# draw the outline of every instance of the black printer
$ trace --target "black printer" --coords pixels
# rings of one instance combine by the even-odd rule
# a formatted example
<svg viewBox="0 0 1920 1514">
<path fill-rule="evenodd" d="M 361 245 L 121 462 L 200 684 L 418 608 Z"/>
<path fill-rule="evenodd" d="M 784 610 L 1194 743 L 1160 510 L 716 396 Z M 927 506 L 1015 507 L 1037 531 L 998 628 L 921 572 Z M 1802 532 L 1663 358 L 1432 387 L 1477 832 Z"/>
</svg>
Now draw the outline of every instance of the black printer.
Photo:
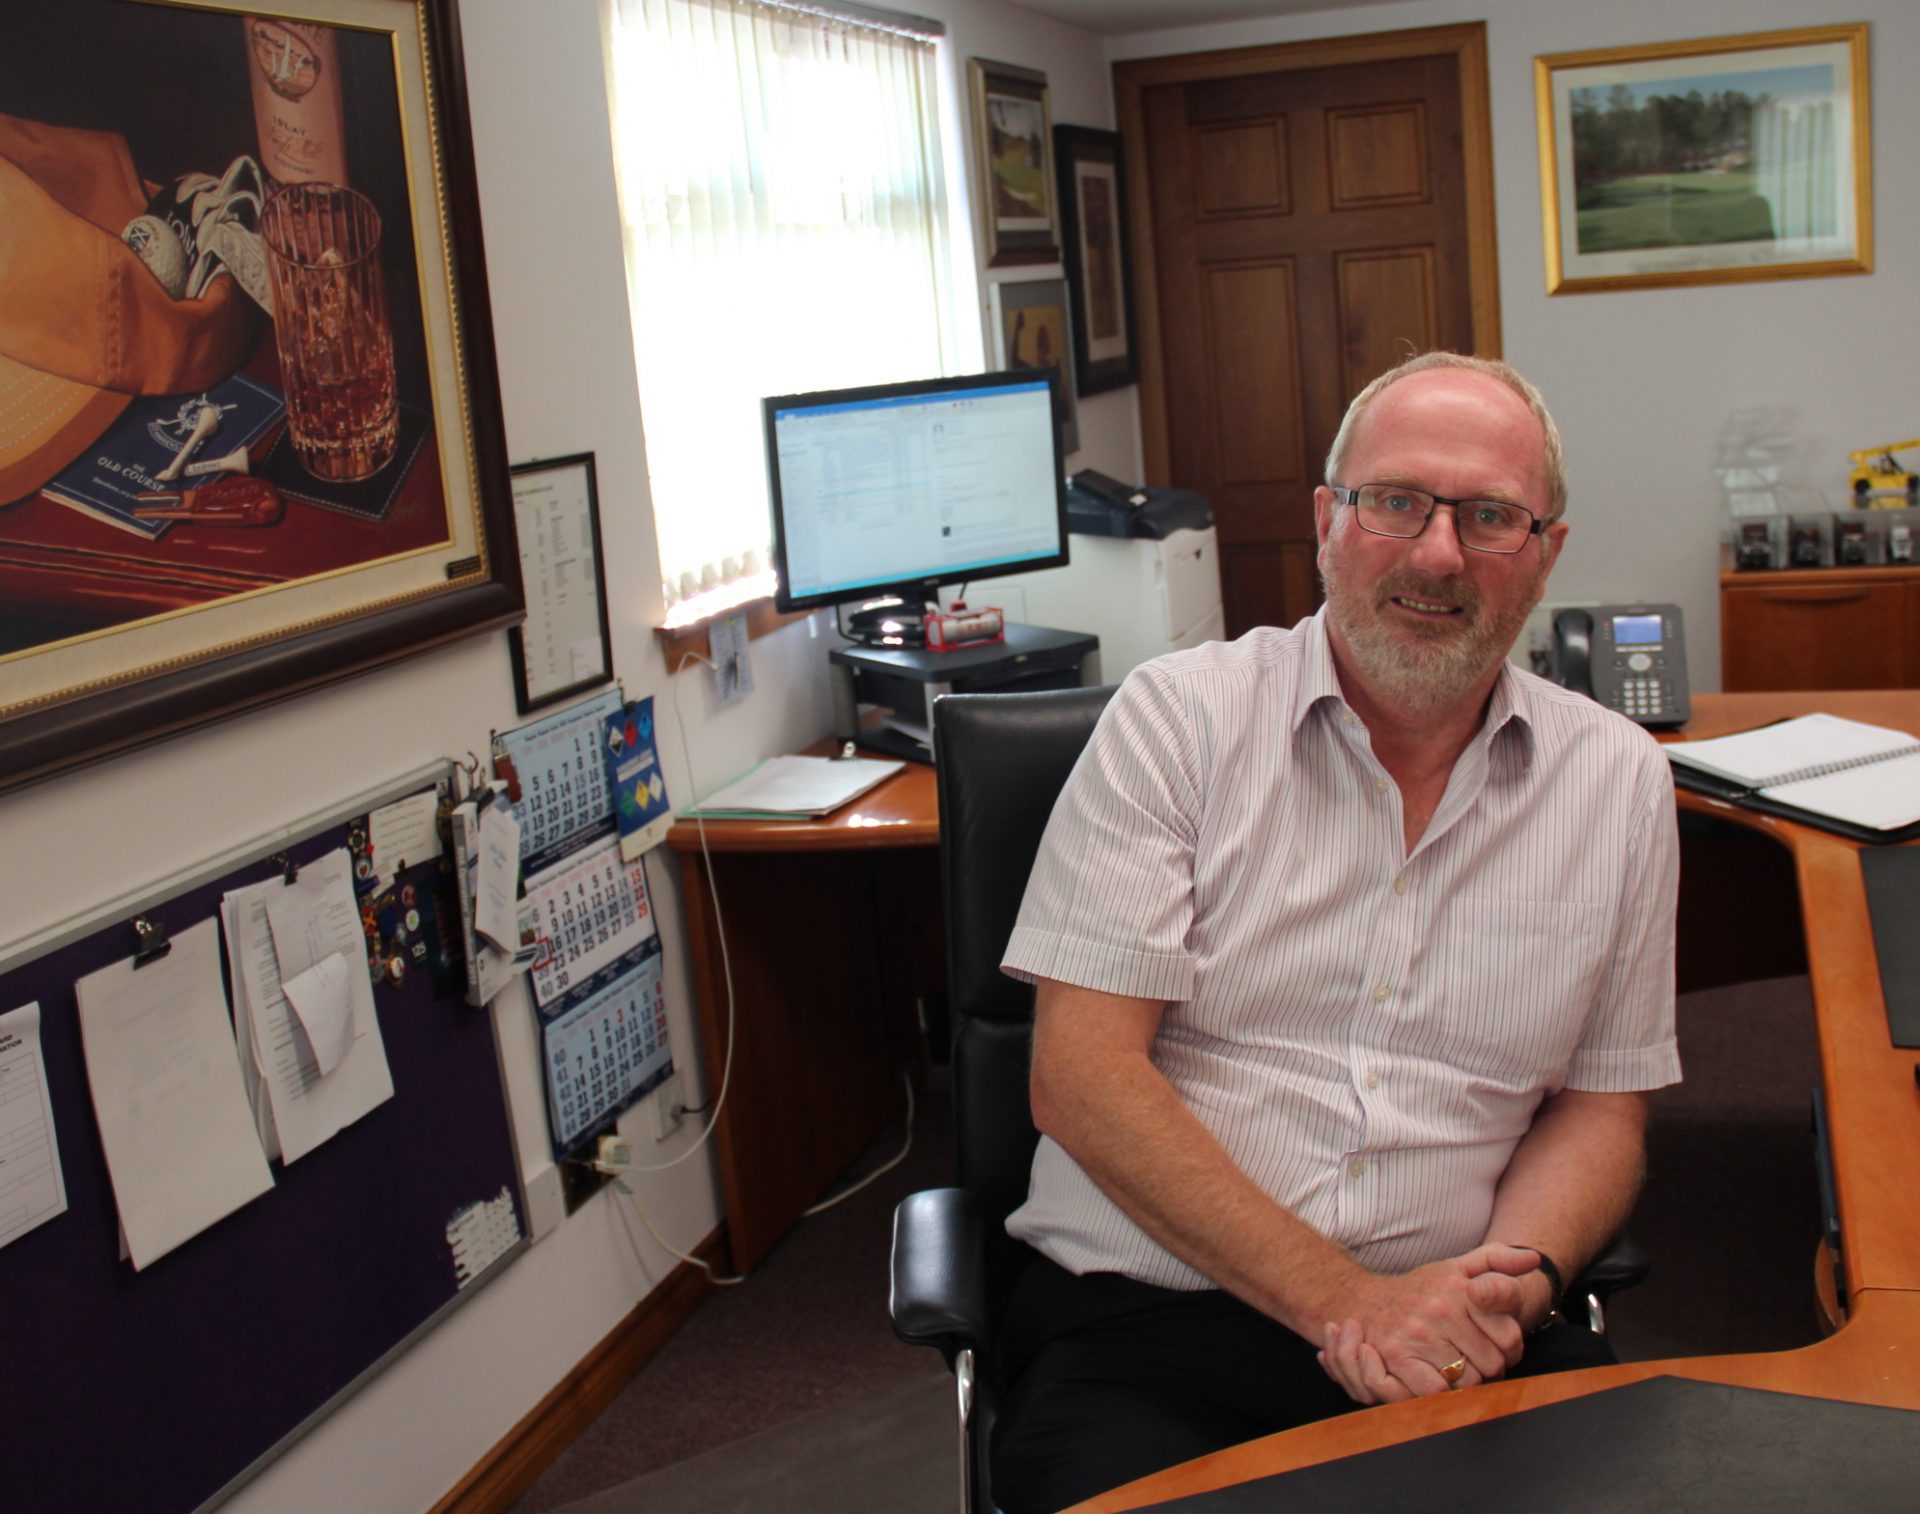
<svg viewBox="0 0 1920 1514">
<path fill-rule="evenodd" d="M 1116 538 L 1140 537 L 1163 540 L 1182 529 L 1204 529 L 1214 524 L 1211 509 L 1205 497 L 1193 491 L 1146 485 L 1126 485 L 1090 468 L 1068 478 L 1066 508 L 1069 531 L 1083 535 Z"/>
</svg>

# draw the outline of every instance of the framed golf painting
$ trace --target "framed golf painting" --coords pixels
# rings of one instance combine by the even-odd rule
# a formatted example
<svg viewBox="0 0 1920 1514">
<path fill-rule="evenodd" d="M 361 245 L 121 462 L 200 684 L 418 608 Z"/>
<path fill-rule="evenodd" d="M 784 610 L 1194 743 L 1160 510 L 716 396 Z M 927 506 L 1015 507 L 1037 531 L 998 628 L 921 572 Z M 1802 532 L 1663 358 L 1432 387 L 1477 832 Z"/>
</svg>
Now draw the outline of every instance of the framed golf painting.
<svg viewBox="0 0 1920 1514">
<path fill-rule="evenodd" d="M 1540 56 L 1535 62 L 1546 281 L 1549 294 L 1864 273 L 1873 270 L 1867 27 L 1849 24 Z"/>
</svg>

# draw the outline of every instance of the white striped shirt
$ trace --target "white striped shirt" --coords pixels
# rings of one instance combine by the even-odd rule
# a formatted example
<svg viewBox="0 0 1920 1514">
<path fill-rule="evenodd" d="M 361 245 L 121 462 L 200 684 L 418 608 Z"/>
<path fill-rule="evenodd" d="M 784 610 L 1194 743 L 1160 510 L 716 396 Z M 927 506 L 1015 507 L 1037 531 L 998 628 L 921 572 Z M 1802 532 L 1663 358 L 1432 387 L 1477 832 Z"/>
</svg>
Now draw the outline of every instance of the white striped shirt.
<svg viewBox="0 0 1920 1514">
<path fill-rule="evenodd" d="M 1598 1092 L 1650 1089 L 1679 1080 L 1673 1005 L 1677 833 L 1669 768 L 1649 735 L 1621 716 L 1508 665 L 1497 681 L 1483 728 L 1458 759 L 1439 807 L 1409 857 L 1399 794 L 1340 692 L 1321 613 L 1289 631 L 1268 628 L 1143 664 L 1116 694 L 1055 808 L 1002 965 L 1008 973 L 1166 1001 L 1153 1063 L 1243 1171 L 1276 1200 L 1377 1271 L 1400 1272 L 1483 1243 L 1499 1178 L 1543 1097 L 1564 1087 Z M 1050 1137 L 1040 1139 L 1027 1198 L 1007 1228 L 1074 1273 L 1113 1271 L 1177 1290 L 1214 1285 L 1145 1235 Z"/>
</svg>

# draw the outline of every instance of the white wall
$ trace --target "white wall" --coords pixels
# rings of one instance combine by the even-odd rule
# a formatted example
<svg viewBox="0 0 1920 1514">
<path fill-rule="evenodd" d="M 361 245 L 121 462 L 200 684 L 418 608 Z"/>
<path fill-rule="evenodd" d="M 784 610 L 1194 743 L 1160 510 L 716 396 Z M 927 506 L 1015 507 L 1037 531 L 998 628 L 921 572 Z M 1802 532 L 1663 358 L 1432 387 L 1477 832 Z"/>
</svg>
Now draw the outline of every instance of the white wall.
<svg viewBox="0 0 1920 1514">
<path fill-rule="evenodd" d="M 829 725 L 824 636 L 805 623 L 752 643 L 757 693 L 722 712 L 703 668 L 670 680 L 650 628 L 662 616 L 613 181 L 598 0 L 465 0 L 461 10 L 509 454 L 513 461 L 590 450 L 597 456 L 616 666 L 630 695 L 656 693 L 670 793 L 683 803 L 693 790 L 672 695 L 677 688 L 699 788 L 824 735 Z M 0 944 L 25 937 L 443 756 L 485 750 L 491 728 L 516 724 L 505 635 L 495 633 L 0 799 Z M 230 1506 L 240 1512 L 414 1514 L 436 1502 L 671 1269 L 611 1191 L 595 1198 L 265 1471 Z M 1111 125 L 1108 67 L 1093 38 L 981 0 L 923 0 L 917 8 L 949 22 L 958 88 L 974 52 L 1048 70 L 1058 120 Z M 529 1002 L 518 987 L 495 1003 L 523 1163 L 533 1173 L 547 1162 Z M 657 1227 L 683 1249 L 705 1235 L 721 1216 L 708 1152 L 640 1186 Z M 664 854 L 653 872 L 667 956 L 669 1023 L 679 1065 L 700 1064 L 675 868 Z M 1127 472 L 1139 450 L 1129 394 L 1102 396 L 1082 408 L 1086 461 Z M 693 1121 L 667 1146 L 655 1147 L 643 1109 L 627 1120 L 645 1152 L 669 1154 L 687 1146 Z"/>
<path fill-rule="evenodd" d="M 1718 544 L 1723 512 L 1713 465 L 1716 437 L 1734 410 L 1767 406 L 1783 417 L 1800 443 L 1790 481 L 1844 503 L 1849 450 L 1915 435 L 1915 392 L 1897 352 L 1920 313 L 1920 160 L 1908 149 L 1920 135 L 1920 6 L 1904 0 L 1619 0 L 1603 5 L 1563 0 L 1411 0 L 1401 3 L 1133 35 L 1109 45 L 1114 58 L 1144 57 L 1480 20 L 1487 21 L 1504 355 L 1541 386 L 1564 434 L 1572 479 L 1572 536 L 1549 590 L 1550 598 L 1615 600 L 1635 597 L 1680 604 L 1690 633 L 1690 670 L 1695 689 L 1718 689 Z M 1532 63 L 1537 54 L 1856 21 L 1870 22 L 1876 272 L 1870 275 L 1675 289 L 1545 296 Z"/>
</svg>

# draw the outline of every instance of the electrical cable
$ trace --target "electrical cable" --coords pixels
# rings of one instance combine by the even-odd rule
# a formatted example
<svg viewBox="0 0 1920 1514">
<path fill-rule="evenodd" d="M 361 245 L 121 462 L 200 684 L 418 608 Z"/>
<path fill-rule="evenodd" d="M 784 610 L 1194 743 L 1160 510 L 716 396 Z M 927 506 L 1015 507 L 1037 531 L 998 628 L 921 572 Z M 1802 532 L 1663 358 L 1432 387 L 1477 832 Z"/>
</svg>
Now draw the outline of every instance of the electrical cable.
<svg viewBox="0 0 1920 1514">
<path fill-rule="evenodd" d="M 745 1275 L 720 1276 L 706 1260 L 675 1248 L 658 1233 L 625 1173 L 670 1171 L 692 1157 L 712 1135 L 729 1090 L 733 1057 L 736 998 L 716 879 L 703 816 L 696 807 L 694 815 L 711 902 L 716 941 L 719 947 L 726 994 L 726 1045 L 720 1089 L 710 1102 L 711 1116 L 696 1140 L 673 1160 L 662 1164 L 608 1163 L 595 1159 L 589 1165 L 612 1178 L 622 1193 L 626 1195 L 652 1240 L 663 1250 L 682 1261 L 702 1268 L 714 1286 L 734 1286 L 746 1281 Z M 907 1102 L 905 1139 L 901 1150 L 887 1162 L 841 1192 L 823 1200 L 803 1212 L 802 1218 L 809 1218 L 839 1204 L 903 1161 L 912 1149 L 915 1105 L 911 1076 L 903 1076 Z M 698 791 L 679 695 L 678 678 L 671 682 L 671 696 L 689 785 Z M 698 662 L 719 673 L 712 660 L 689 650 L 673 673 L 683 672 L 688 662 Z M 705 1113 L 710 1106 L 682 1106 L 675 1114 Z"/>
<path fill-rule="evenodd" d="M 617 1173 L 627 1169 L 610 1167 L 595 1163 L 598 1170 L 614 1174 L 613 1180 L 616 1187 L 627 1196 L 646 1230 L 659 1247 L 682 1261 L 699 1267 L 706 1273 L 711 1284 L 715 1286 L 736 1286 L 748 1280 L 744 1275 L 720 1276 L 706 1259 L 680 1251 L 663 1239 L 653 1225 L 633 1188 Z"/>
<path fill-rule="evenodd" d="M 809 1218 L 835 1206 L 867 1186 L 880 1176 L 900 1164 L 912 1150 L 914 1133 L 915 1105 L 911 1075 L 903 1075 L 907 1103 L 905 1119 L 905 1140 L 900 1151 L 884 1164 L 837 1194 L 822 1200 L 804 1211 L 802 1217 Z"/>
<path fill-rule="evenodd" d="M 726 995 L 726 1045 L 720 1089 L 711 1101 L 710 1117 L 696 1140 L 671 1161 L 659 1164 L 633 1164 L 616 1169 L 621 1172 L 662 1172 L 677 1167 L 697 1153 L 717 1128 L 717 1118 L 728 1093 L 734 1049 L 735 991 L 716 878 L 703 817 L 696 808 L 694 815 L 711 899 L 716 940 L 719 947 Z M 690 786 L 695 786 L 693 763 L 680 704 L 679 681 L 670 680 L 671 697 Z M 718 673 L 713 661 L 691 650 L 683 655 L 674 674 L 682 673 L 689 662 L 699 662 Z M 695 1112 L 683 1105 L 679 1113 Z"/>
</svg>

